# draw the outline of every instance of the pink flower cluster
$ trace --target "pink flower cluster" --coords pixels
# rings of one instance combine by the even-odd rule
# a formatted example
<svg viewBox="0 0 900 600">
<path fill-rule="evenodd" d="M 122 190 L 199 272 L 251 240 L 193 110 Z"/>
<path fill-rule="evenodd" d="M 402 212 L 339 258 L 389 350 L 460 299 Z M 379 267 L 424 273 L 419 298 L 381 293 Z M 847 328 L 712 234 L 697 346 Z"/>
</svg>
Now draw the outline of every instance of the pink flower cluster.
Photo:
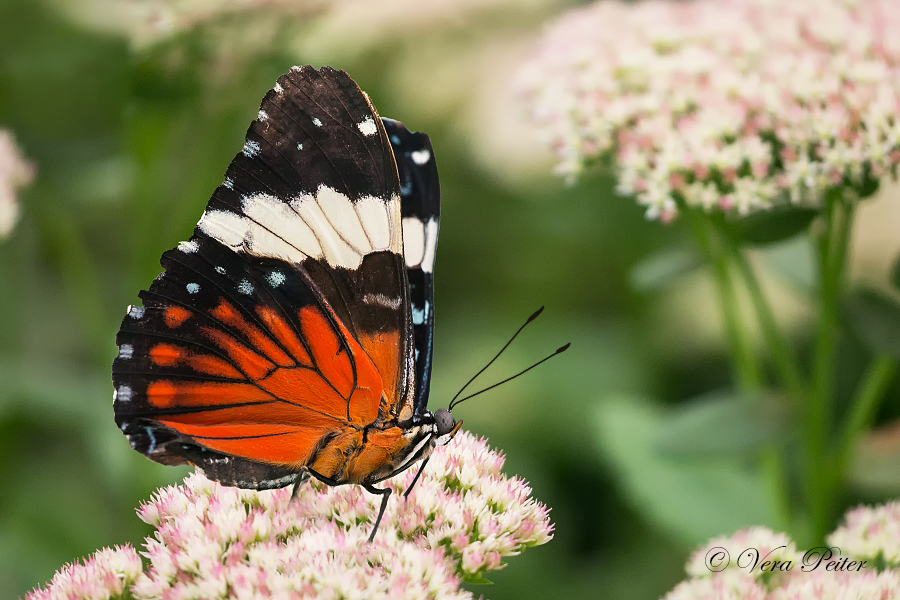
<svg viewBox="0 0 900 600">
<path fill-rule="evenodd" d="M 691 555 L 686 568 L 689 577 L 664 596 L 663 600 L 802 600 L 813 598 L 820 600 L 900 600 L 900 574 L 898 556 L 900 545 L 900 501 L 872 508 L 863 506 L 846 513 L 843 525 L 828 537 L 828 543 L 834 550 L 830 571 L 827 556 L 819 563 L 818 554 L 805 557 L 787 535 L 756 526 L 730 536 L 712 539 Z M 792 562 L 789 569 L 761 566 L 766 561 Z M 716 556 L 718 549 L 727 550 L 729 563 L 718 562 L 722 555 Z M 866 561 L 865 567 L 857 568 L 860 561 Z M 758 551 L 758 562 L 755 554 L 747 549 Z"/>
<path fill-rule="evenodd" d="M 193 473 L 182 486 L 165 487 L 137 511 L 142 520 L 157 527 L 154 536 L 147 539 L 144 554 L 149 564 L 144 572 L 130 576 L 128 593 L 135 599 L 230 598 L 238 599 L 285 598 L 471 598 L 471 593 L 459 588 L 462 579 L 480 579 L 485 572 L 503 567 L 503 557 L 520 553 L 525 547 L 545 543 L 553 536 L 547 508 L 530 497 L 531 490 L 522 480 L 502 475 L 503 456 L 490 449 L 485 441 L 463 431 L 448 445 L 437 449 L 408 500 L 399 496 L 411 482 L 415 471 L 406 471 L 386 483 L 395 491 L 373 544 L 365 543 L 381 500 L 352 485 L 332 489 L 317 483 L 306 485 L 292 502 L 290 488 L 261 492 L 225 487 Z M 34 592 L 28 599 L 119 597 L 123 589 L 110 587 L 108 596 L 85 596 L 58 574 L 46 589 Z"/>
<path fill-rule="evenodd" d="M 649 0 L 638 2 L 605 0 L 567 13 L 547 31 L 536 53 L 519 73 L 518 84 L 531 121 L 558 157 L 557 171 L 572 180 L 590 162 L 612 153 L 616 164 L 619 194 L 635 196 L 650 218 L 666 221 L 677 215 L 679 197 L 689 206 L 747 214 L 784 201 L 815 205 L 829 188 L 841 187 L 866 193 L 887 173 L 895 174 L 900 157 L 900 18 L 900 4 L 893 0 Z"/>
<path fill-rule="evenodd" d="M 100 550 L 84 561 L 67 565 L 61 568 L 45 588 L 36 590 L 27 596 L 27 600 L 103 600 L 122 597 L 126 589 L 132 585 L 142 570 L 141 558 L 130 545 Z"/>
<path fill-rule="evenodd" d="M 8 235 L 12 230 L 18 220 L 19 208 L 16 191 L 32 181 L 35 170 L 33 165 L 24 159 L 12 135 L 8 130 L 0 129 L 0 239 Z"/>
<path fill-rule="evenodd" d="M 882 561 L 890 568 L 900 569 L 900 502 L 893 502 L 873 508 L 862 506 L 848 512 L 844 518 L 844 522 L 828 539 L 829 544 L 840 547 L 843 551 L 874 563 Z"/>
</svg>

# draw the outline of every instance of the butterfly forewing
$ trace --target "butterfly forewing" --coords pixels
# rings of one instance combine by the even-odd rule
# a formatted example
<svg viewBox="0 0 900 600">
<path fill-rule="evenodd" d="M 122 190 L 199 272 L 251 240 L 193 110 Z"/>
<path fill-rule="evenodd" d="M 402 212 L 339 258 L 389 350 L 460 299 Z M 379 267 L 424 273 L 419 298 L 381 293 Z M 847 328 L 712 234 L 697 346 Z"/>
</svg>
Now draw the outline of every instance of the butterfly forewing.
<svg viewBox="0 0 900 600">
<path fill-rule="evenodd" d="M 399 121 L 383 118 L 383 122 L 396 158 L 400 182 L 402 219 L 404 235 L 404 251 L 414 336 L 416 381 L 415 390 L 415 411 L 420 415 L 427 407 L 433 349 L 434 319 L 434 263 L 438 237 L 440 212 L 440 189 L 437 168 L 430 140 L 425 133 L 411 132 Z"/>
<path fill-rule="evenodd" d="M 210 201 L 191 240 L 162 256 L 163 274 L 141 295 L 143 306 L 131 308 L 118 335 L 119 355 L 113 366 L 116 418 L 135 448 L 161 463 L 196 463 L 221 481 L 245 487 L 271 487 L 288 483 L 301 466 L 320 465 L 328 477 L 340 478 L 347 467 L 338 459 L 318 457 L 325 447 L 330 458 L 351 450 L 361 427 L 411 416 L 414 408 L 413 332 L 403 248 L 399 177 L 390 142 L 373 105 L 345 73 L 329 69 L 294 68 L 267 94 L 245 142 Z M 343 446 L 333 440 L 351 439 Z"/>
</svg>

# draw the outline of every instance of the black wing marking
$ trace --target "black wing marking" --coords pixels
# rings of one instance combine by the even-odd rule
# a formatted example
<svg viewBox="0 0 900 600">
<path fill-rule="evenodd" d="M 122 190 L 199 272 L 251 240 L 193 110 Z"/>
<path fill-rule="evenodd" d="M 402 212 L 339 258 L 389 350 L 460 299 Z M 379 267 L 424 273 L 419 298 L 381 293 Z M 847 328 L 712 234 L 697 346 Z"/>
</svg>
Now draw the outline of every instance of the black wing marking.
<svg viewBox="0 0 900 600">
<path fill-rule="evenodd" d="M 434 284 L 433 269 L 438 236 L 440 212 L 440 189 L 437 167 L 429 137 L 425 133 L 410 132 L 401 122 L 383 118 L 383 122 L 394 151 L 399 173 L 404 234 L 404 252 L 411 307 L 411 315 L 414 339 L 416 380 L 415 399 L 416 415 L 426 409 L 429 394 L 433 349 L 434 327 Z"/>
</svg>

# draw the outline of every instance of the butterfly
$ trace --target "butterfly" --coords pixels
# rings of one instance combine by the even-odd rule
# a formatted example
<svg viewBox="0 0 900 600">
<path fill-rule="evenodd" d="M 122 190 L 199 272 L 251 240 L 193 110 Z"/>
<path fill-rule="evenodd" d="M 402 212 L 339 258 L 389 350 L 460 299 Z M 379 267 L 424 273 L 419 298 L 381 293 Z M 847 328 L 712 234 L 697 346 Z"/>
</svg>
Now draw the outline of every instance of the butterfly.
<svg viewBox="0 0 900 600">
<path fill-rule="evenodd" d="M 401 122 L 380 118 L 369 98 L 343 70 L 292 67 L 267 94 L 221 184 L 214 192 L 190 239 L 162 255 L 163 271 L 140 296 L 143 305 L 129 307 L 117 336 L 118 354 L 112 365 L 115 421 L 134 449 L 162 465 L 190 464 L 221 484 L 259 490 L 300 485 L 312 477 L 328 485 L 357 484 L 383 499 L 370 539 L 374 537 L 392 489 L 374 486 L 430 456 L 436 446 L 448 442 L 462 426 L 447 409 L 427 410 L 433 349 L 433 269 L 439 228 L 440 194 L 437 168 L 429 136 L 409 131 Z"/>
</svg>

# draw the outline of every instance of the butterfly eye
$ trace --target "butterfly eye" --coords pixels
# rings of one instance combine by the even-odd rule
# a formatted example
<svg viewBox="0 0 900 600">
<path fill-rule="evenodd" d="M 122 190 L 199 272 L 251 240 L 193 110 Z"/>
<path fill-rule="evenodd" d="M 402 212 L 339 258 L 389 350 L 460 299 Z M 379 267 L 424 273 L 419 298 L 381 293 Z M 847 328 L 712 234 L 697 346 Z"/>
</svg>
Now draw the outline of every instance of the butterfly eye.
<svg viewBox="0 0 900 600">
<path fill-rule="evenodd" d="M 435 411 L 434 416 L 438 436 L 442 436 L 451 432 L 456 424 L 456 422 L 449 410 L 441 408 Z"/>
</svg>

